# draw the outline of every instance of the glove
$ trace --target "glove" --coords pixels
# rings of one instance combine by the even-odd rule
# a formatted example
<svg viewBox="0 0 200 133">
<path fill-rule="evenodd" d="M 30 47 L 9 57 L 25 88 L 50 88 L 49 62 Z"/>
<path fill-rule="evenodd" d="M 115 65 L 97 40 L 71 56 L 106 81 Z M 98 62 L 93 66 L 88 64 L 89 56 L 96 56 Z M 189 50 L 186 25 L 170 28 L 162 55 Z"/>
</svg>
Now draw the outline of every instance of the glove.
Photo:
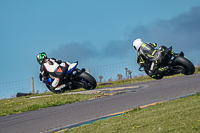
<svg viewBox="0 0 200 133">
<path fill-rule="evenodd" d="M 48 77 L 44 76 L 42 77 L 42 81 L 47 81 L 48 79 Z"/>
<path fill-rule="evenodd" d="M 157 47 L 157 43 L 153 43 L 151 44 L 155 47 Z"/>
</svg>

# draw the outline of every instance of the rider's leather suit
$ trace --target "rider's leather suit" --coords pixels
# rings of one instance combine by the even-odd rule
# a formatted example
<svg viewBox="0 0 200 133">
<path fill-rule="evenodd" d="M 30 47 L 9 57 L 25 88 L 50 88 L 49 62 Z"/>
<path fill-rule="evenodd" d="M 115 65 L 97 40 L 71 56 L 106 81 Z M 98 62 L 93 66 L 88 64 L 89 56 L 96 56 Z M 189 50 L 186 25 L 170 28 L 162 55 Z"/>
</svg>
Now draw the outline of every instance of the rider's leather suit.
<svg viewBox="0 0 200 133">
<path fill-rule="evenodd" d="M 68 70 L 69 65 L 68 64 L 67 62 L 62 62 L 61 60 L 57 60 L 54 58 L 48 58 L 46 59 L 45 59 L 40 67 L 40 73 L 42 77 L 42 80 L 45 81 L 50 77 L 54 80 L 53 81 L 51 85 L 52 88 L 50 89 L 54 89 L 59 86 L 61 82 L 62 84 L 62 81 L 65 75 Z"/>
<path fill-rule="evenodd" d="M 149 72 L 149 76 L 153 76 L 157 74 L 160 74 L 168 69 L 168 67 L 160 68 L 159 67 L 160 64 L 163 57 L 164 48 L 166 47 L 162 46 L 158 48 L 160 49 L 156 49 L 154 48 L 158 45 L 155 43 L 144 43 L 140 46 L 138 54 L 137 62 L 140 66 L 141 67 L 148 68 Z M 150 69 L 149 67 L 150 65 Z"/>
</svg>

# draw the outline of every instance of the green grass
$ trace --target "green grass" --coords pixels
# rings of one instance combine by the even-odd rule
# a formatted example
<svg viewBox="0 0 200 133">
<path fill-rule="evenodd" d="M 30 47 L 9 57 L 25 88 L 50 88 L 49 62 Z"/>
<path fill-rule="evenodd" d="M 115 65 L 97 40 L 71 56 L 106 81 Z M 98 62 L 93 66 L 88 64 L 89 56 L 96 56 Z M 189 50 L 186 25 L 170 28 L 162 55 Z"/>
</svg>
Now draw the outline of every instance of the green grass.
<svg viewBox="0 0 200 133">
<path fill-rule="evenodd" d="M 49 94 L 53 94 L 51 95 L 44 95 L 43 93 L 43 97 L 37 98 L 28 98 L 32 96 L 29 96 L 21 97 L 8 99 L 4 99 L 0 100 L 0 116 L 4 116 L 8 115 L 13 114 L 30 111 L 36 110 L 44 108 L 56 106 L 73 103 L 76 102 L 84 101 L 92 98 L 96 95 L 93 94 L 89 95 L 76 94 L 68 95 L 56 94 L 50 93 L 46 93 Z M 35 95 L 31 95 L 33 96 Z"/>
<path fill-rule="evenodd" d="M 65 131 L 65 133 L 101 133 L 134 133 L 132 132 L 141 133 L 161 133 L 159 132 L 165 133 L 169 132 L 186 133 L 196 133 L 200 132 L 200 94 L 195 95 L 184 98 L 179 99 L 165 103 L 159 104 L 146 108 L 143 109 L 137 108 L 125 113 L 120 116 L 112 117 L 108 119 L 102 120 L 100 120 L 89 125 L 84 125 Z"/>
</svg>

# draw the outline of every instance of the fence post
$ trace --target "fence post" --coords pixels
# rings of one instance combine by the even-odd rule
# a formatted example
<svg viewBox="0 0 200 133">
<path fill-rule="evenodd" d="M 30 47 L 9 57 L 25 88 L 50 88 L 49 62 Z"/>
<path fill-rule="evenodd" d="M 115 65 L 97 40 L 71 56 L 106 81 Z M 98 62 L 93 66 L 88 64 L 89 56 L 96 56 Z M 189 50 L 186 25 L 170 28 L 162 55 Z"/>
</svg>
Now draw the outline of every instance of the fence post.
<svg viewBox="0 0 200 133">
<path fill-rule="evenodd" d="M 34 84 L 33 77 L 31 78 L 32 86 L 32 94 L 34 94 Z"/>
</svg>

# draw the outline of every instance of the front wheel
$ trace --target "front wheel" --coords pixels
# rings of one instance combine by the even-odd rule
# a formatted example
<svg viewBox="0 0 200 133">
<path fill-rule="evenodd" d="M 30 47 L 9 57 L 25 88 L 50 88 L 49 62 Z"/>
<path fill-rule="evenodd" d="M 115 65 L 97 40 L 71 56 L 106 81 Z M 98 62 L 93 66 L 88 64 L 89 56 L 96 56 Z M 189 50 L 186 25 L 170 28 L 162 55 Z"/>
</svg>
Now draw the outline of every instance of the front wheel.
<svg viewBox="0 0 200 133">
<path fill-rule="evenodd" d="M 95 78 L 89 74 L 85 72 L 80 72 L 82 73 L 77 73 L 79 74 L 75 75 L 75 78 L 74 78 L 76 82 L 80 82 L 81 83 L 83 88 L 88 90 L 95 89 L 97 84 Z"/>
<path fill-rule="evenodd" d="M 173 65 L 176 66 L 180 66 L 184 67 L 185 71 L 184 70 L 183 74 L 188 75 L 190 75 L 194 73 L 195 72 L 195 68 L 192 62 L 189 60 L 183 57 L 179 56 L 175 58 L 173 62 Z"/>
</svg>

